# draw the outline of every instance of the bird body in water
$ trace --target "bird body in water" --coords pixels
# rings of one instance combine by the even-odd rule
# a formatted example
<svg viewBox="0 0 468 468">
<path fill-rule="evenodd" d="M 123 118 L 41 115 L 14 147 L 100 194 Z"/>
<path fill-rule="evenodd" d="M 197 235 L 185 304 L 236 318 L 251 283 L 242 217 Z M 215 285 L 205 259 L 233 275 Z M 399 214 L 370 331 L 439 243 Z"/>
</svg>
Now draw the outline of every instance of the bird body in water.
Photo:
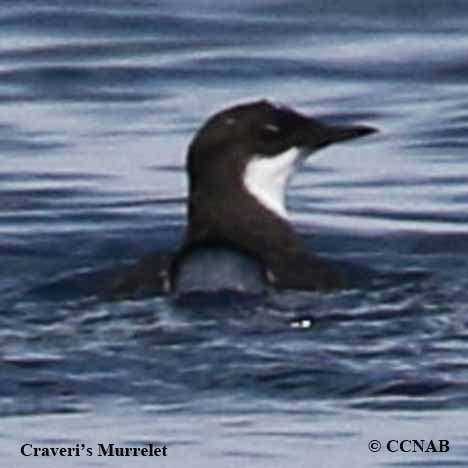
<svg viewBox="0 0 468 468">
<path fill-rule="evenodd" d="M 228 108 L 210 117 L 193 138 L 188 150 L 187 169 L 189 178 L 188 225 L 183 243 L 175 254 L 154 254 L 144 257 L 128 275 L 114 285 L 116 291 L 124 292 L 142 289 L 159 294 L 181 294 L 202 292 L 231 291 L 259 295 L 269 288 L 312 290 L 328 290 L 344 286 L 341 276 L 323 260 L 308 250 L 288 219 L 285 201 L 287 185 L 294 172 L 309 155 L 331 144 L 364 136 L 376 132 L 374 128 L 362 125 L 334 126 L 326 124 L 286 107 L 262 100 Z"/>
</svg>

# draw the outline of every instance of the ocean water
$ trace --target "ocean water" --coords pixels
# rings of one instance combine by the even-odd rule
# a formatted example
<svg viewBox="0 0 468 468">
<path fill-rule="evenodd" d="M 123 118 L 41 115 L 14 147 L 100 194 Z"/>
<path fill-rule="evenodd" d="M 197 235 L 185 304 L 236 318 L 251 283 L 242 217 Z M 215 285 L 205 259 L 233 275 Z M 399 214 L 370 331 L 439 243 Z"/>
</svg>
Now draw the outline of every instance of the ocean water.
<svg viewBox="0 0 468 468">
<path fill-rule="evenodd" d="M 351 467 L 390 466 L 417 467 L 468 466 L 466 431 L 468 396 L 468 137 L 467 50 L 468 42 L 468 2 L 462 1 L 411 0 L 283 1 L 113 1 L 5 0 L 0 13 L 0 452 L 4 466 L 218 466 Z M 260 97 L 270 98 L 331 122 L 356 122 L 378 127 L 379 133 L 352 143 L 333 146 L 312 157 L 292 181 L 288 202 L 292 219 L 313 251 L 347 265 L 355 280 L 351 288 L 330 294 L 285 291 L 251 304 L 184 306 L 162 297 L 118 301 L 101 299 L 91 292 L 103 282 L 103 271 L 133 262 L 149 250 L 175 250 L 184 230 L 187 186 L 184 169 L 185 151 L 193 133 L 208 115 L 230 104 Z M 38 447 L 95 446 L 99 443 L 136 447 L 150 442 L 168 447 L 167 458 L 87 457 L 23 457 L 19 450 L 26 442 Z M 449 453 L 389 451 L 386 442 L 406 439 L 450 441 Z M 374 439 L 383 443 L 382 451 L 372 454 L 367 445 Z"/>
</svg>

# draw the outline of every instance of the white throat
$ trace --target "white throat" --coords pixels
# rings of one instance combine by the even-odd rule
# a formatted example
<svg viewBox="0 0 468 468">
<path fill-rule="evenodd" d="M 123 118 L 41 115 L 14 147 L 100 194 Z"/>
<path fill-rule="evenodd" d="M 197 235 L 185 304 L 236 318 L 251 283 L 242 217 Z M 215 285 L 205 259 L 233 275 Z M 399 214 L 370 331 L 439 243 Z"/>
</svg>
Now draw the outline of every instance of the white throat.
<svg viewBox="0 0 468 468">
<path fill-rule="evenodd" d="M 244 174 L 244 184 L 247 190 L 263 205 L 271 211 L 283 218 L 287 219 L 288 216 L 285 204 L 287 185 L 297 163 L 306 155 L 311 152 L 303 148 L 293 147 L 282 153 L 272 157 L 255 157 L 247 164 Z"/>
</svg>

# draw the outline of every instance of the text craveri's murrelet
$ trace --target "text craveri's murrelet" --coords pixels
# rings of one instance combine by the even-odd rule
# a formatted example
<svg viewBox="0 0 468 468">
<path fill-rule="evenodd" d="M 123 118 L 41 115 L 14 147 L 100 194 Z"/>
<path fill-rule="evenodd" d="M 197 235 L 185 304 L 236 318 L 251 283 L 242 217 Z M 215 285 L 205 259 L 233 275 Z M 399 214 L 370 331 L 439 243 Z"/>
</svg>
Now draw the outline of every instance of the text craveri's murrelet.
<svg viewBox="0 0 468 468">
<path fill-rule="evenodd" d="M 22 456 L 33 457 L 80 457 L 84 456 L 117 457 L 159 457 L 168 455 L 166 446 L 158 446 L 151 443 L 138 447 L 121 446 L 111 443 L 99 443 L 94 446 L 88 446 L 82 443 L 78 443 L 71 447 L 42 447 L 36 446 L 30 443 L 26 443 L 21 446 L 20 452 Z"/>
</svg>

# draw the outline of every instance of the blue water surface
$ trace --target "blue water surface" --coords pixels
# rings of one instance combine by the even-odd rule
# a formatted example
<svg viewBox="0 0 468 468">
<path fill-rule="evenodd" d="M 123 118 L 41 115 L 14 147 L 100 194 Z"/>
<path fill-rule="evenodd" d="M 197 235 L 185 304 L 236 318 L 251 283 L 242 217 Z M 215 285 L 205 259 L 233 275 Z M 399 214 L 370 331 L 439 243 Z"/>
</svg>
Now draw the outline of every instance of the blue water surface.
<svg viewBox="0 0 468 468">
<path fill-rule="evenodd" d="M 1 458 L 5 466 L 236 466 L 239 462 L 261 467 L 467 466 L 468 344 L 468 163 L 468 95 L 467 90 L 468 2 L 427 0 L 257 1 L 113 1 L 5 0 L 0 13 L 0 376 Z M 128 265 L 149 250 L 175 250 L 184 230 L 187 187 L 184 169 L 185 152 L 192 135 L 209 114 L 233 103 L 265 96 L 331 122 L 357 122 L 377 127 L 381 132 L 361 141 L 333 146 L 312 157 L 292 181 L 288 203 L 292 218 L 312 250 L 344 265 L 353 281 L 349 289 L 329 294 L 285 291 L 249 304 L 180 305 L 165 297 L 115 300 L 95 295 L 110 268 Z M 19 455 L 22 443 L 46 446 L 92 445 L 100 442 L 136 446 L 150 442 L 167 445 L 170 455 L 164 459 L 32 459 Z M 370 439 L 449 439 L 449 453 L 370 453 Z"/>
</svg>

